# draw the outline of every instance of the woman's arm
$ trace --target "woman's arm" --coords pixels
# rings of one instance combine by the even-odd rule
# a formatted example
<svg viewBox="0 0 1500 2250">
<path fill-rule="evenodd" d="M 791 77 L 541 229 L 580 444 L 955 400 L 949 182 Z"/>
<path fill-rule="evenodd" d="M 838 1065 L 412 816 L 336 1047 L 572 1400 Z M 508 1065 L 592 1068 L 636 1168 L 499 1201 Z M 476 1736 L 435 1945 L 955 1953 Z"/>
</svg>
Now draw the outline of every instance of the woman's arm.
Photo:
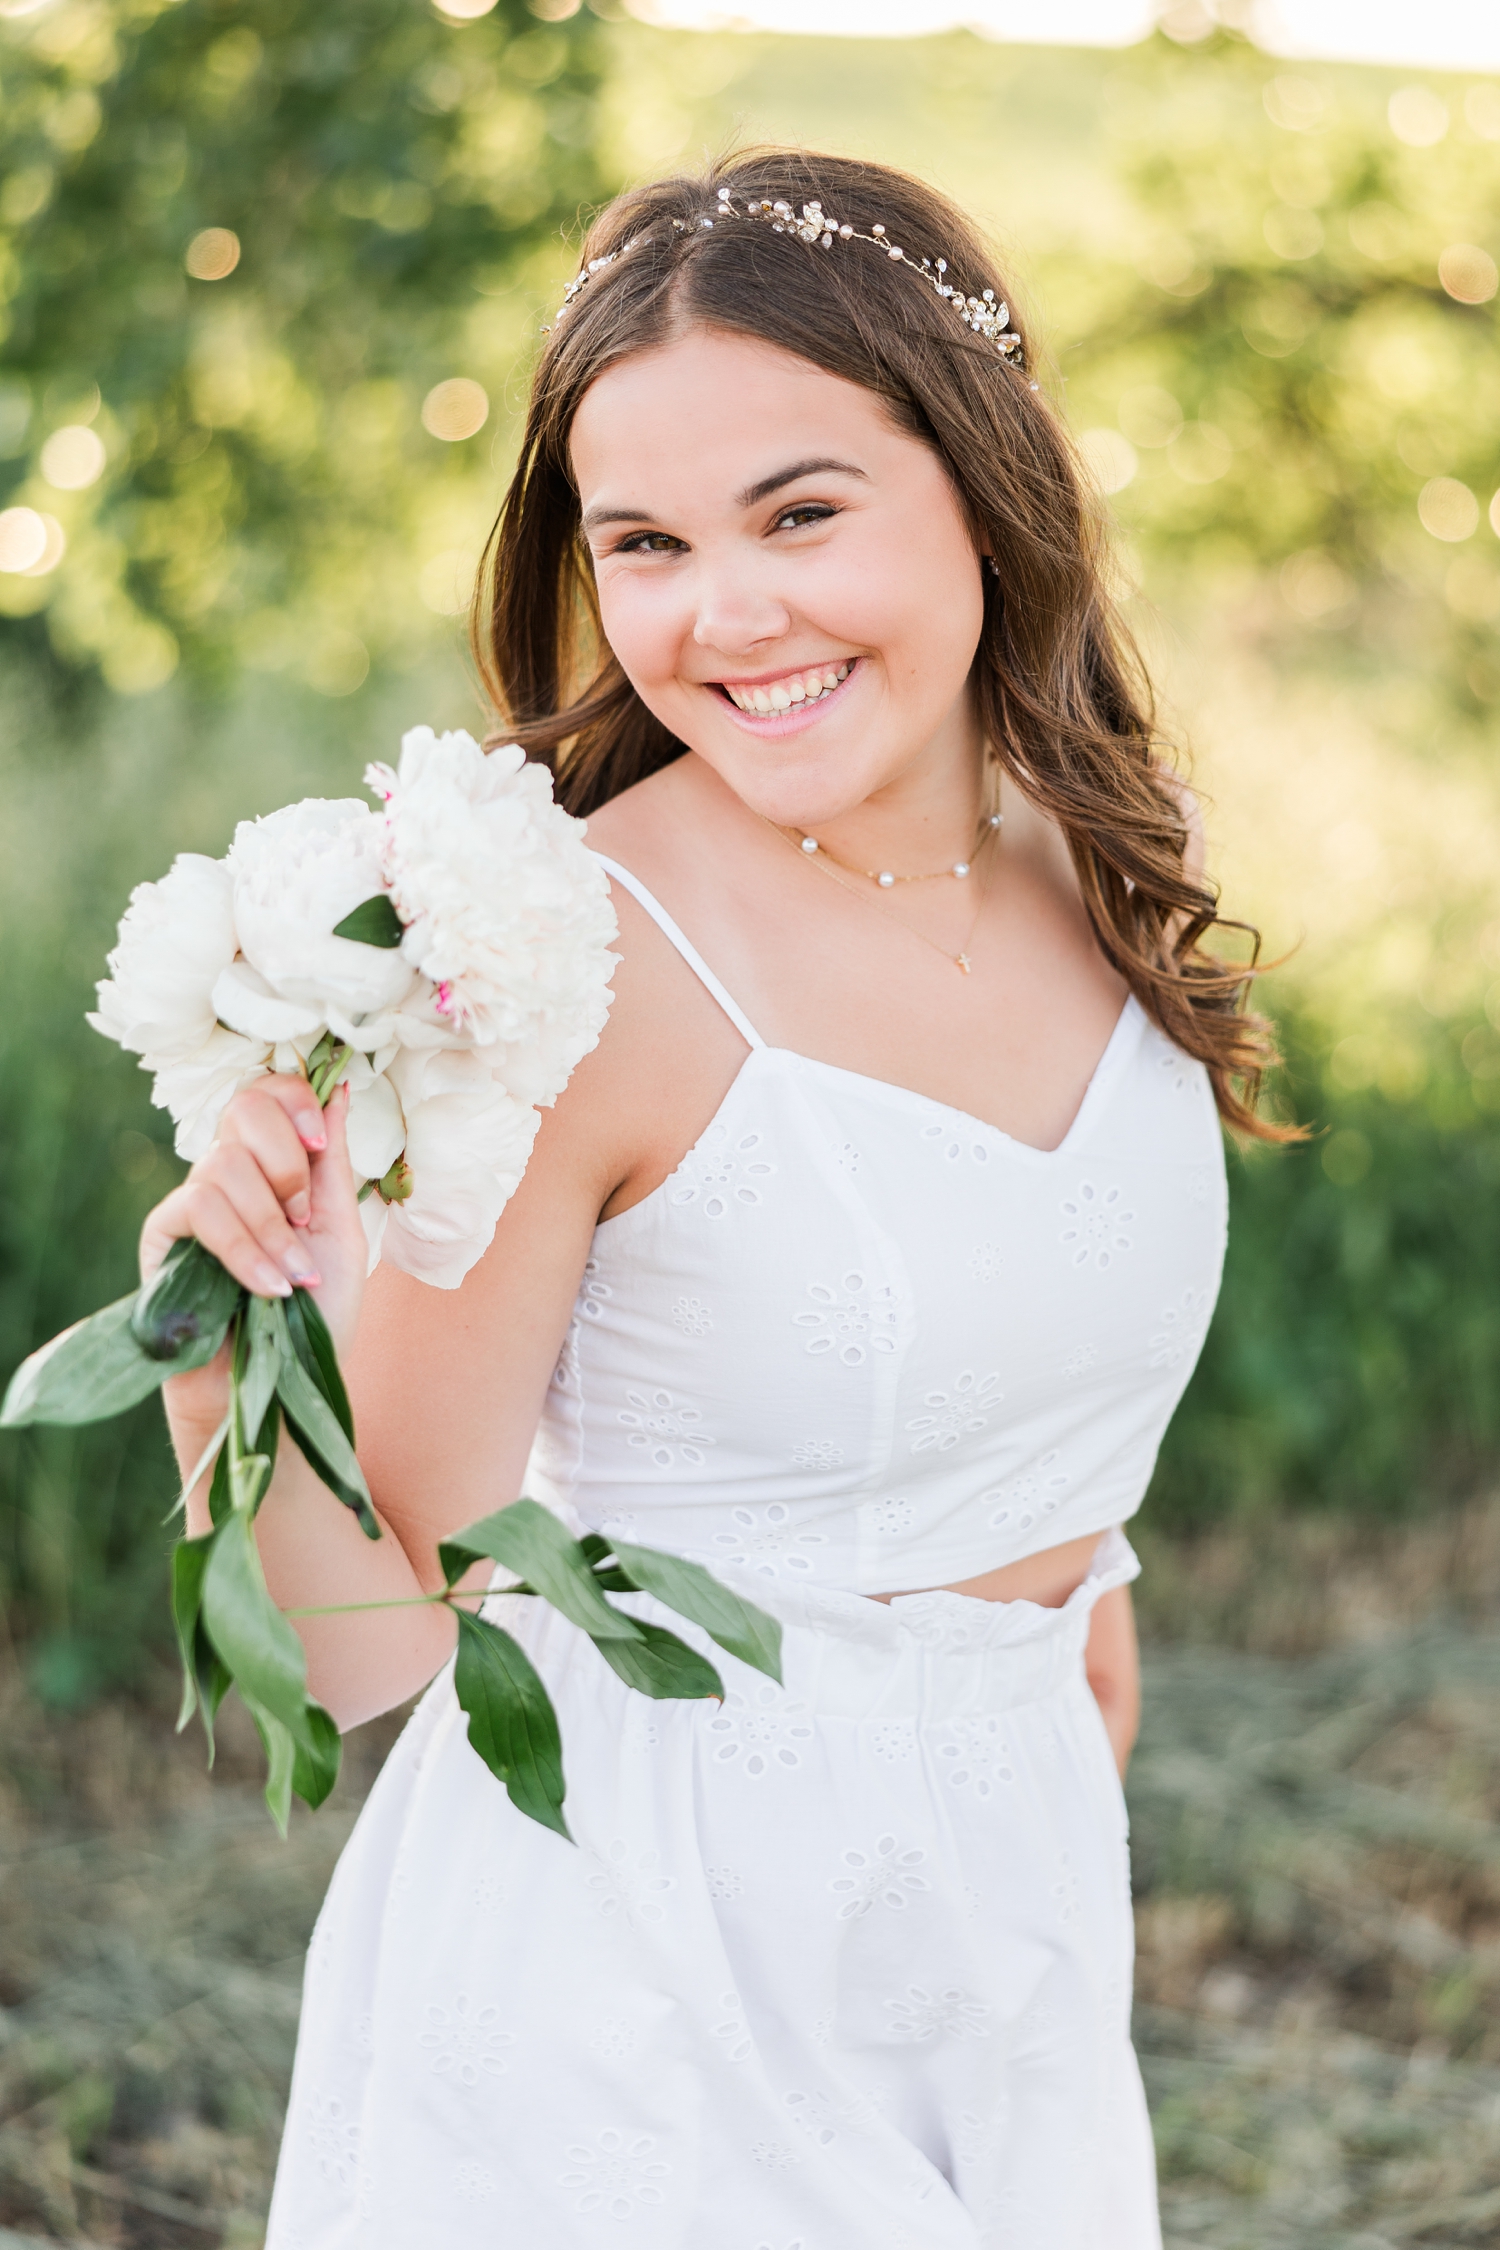
<svg viewBox="0 0 1500 2250">
<path fill-rule="evenodd" d="M 1130 1588 L 1123 1585 L 1101 1596 L 1092 1613 L 1086 1653 L 1086 1673 L 1089 1686 L 1098 1702 L 1122 1780 L 1138 1733 L 1141 1702 L 1138 1647 Z"/>
</svg>

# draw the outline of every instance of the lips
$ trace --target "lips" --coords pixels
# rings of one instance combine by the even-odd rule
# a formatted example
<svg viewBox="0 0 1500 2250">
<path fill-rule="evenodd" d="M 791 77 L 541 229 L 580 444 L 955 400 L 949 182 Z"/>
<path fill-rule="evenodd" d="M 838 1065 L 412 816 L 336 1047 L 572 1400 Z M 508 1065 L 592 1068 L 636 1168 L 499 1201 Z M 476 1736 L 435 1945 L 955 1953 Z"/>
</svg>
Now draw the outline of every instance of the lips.
<svg viewBox="0 0 1500 2250">
<path fill-rule="evenodd" d="M 809 667 L 782 676 L 771 682 L 752 685 L 727 682 L 718 683 L 724 693 L 741 711 L 758 716 L 779 715 L 814 704 L 835 691 L 849 676 L 857 660 L 852 658 Z"/>
</svg>

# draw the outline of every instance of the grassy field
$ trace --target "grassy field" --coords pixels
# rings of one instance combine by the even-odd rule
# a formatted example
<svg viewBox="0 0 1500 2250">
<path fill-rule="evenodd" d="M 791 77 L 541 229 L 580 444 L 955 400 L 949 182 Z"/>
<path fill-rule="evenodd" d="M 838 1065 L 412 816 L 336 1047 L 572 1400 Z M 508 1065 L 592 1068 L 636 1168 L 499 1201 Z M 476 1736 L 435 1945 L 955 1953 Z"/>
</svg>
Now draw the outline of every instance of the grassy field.
<svg viewBox="0 0 1500 2250">
<path fill-rule="evenodd" d="M 1454 2250 L 1500 2238 L 1500 1502 L 1387 1532 L 1288 1519 L 1146 1545 L 1147 1720 L 1131 1778 L 1139 1941 L 1137 2033 L 1157 2130 L 1168 2250 Z M 292 2052 L 303 1950 L 329 1871 L 394 1729 L 391 1721 L 356 1736 L 336 1800 L 279 1844 L 259 1802 L 251 1745 L 231 1717 L 217 1779 L 204 1776 L 195 1739 L 174 1744 L 166 1715 L 115 1704 L 63 1721 L 12 1686 L 1 1717 L 5 1850 L 0 1867 L 0 2223 L 34 2239 L 159 2250 L 259 2246 Z"/>
</svg>

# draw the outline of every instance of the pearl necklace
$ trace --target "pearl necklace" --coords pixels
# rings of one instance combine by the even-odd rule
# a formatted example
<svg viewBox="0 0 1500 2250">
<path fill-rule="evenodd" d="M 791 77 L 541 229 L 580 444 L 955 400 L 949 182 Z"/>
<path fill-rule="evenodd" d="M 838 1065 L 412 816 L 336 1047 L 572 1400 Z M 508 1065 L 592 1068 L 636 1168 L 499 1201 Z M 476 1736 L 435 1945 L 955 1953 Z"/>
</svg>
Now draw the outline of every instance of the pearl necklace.
<svg viewBox="0 0 1500 2250">
<path fill-rule="evenodd" d="M 798 831 L 801 851 L 811 858 L 816 855 L 849 873 L 862 875 L 885 890 L 901 883 L 924 882 L 950 876 L 959 879 L 967 878 L 988 834 L 1002 826 L 1004 814 L 997 811 L 980 817 L 969 859 L 957 861 L 942 869 L 908 874 L 897 874 L 889 870 L 860 868 L 842 860 L 810 834 Z"/>
<path fill-rule="evenodd" d="M 898 876 L 889 871 L 858 869 L 842 861 L 806 833 L 797 830 L 802 854 L 841 888 L 878 912 L 877 901 L 843 880 L 835 870 L 842 867 L 847 874 L 863 875 L 883 888 L 893 888 L 897 882 L 931 880 L 944 875 L 967 879 L 985 844 L 995 837 L 1003 824 L 1003 813 L 997 809 L 994 813 L 981 816 L 971 857 L 928 875 Z M 984 909 L 993 861 L 987 863 L 975 917 L 961 949 L 951 956 L 940 942 L 902 922 L 909 934 L 935 949 L 966 976 L 973 972 L 969 950 Z M 792 846 L 792 835 L 768 820 L 766 824 Z"/>
</svg>

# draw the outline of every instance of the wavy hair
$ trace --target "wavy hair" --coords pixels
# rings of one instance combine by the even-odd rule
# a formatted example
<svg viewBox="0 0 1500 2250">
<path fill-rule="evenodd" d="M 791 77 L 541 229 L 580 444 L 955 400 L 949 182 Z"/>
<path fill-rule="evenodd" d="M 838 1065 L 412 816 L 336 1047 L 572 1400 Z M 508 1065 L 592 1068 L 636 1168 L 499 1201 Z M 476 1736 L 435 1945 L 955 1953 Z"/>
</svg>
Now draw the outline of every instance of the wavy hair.
<svg viewBox="0 0 1500 2250">
<path fill-rule="evenodd" d="M 909 257 L 948 260 L 948 278 L 973 297 L 989 287 L 1014 306 L 986 247 L 957 207 L 920 181 L 878 164 L 774 147 L 740 152 L 698 176 L 675 176 L 620 194 L 593 223 L 583 246 L 584 269 L 602 260 L 548 336 L 535 372 L 519 460 L 485 553 L 472 621 L 475 654 L 501 724 L 489 740 L 513 740 L 554 772 L 559 801 L 583 816 L 686 751 L 639 699 L 604 638 L 568 450 L 572 421 L 588 388 L 609 365 L 703 325 L 774 345 L 878 395 L 895 424 L 938 454 L 965 510 L 977 549 L 994 554 L 971 681 L 984 737 L 1005 773 L 1066 835 L 1097 944 L 1163 1033 L 1206 1067 L 1223 1120 L 1241 1133 L 1273 1141 L 1297 1136 L 1258 1113 L 1264 1074 L 1278 1058 L 1266 1022 L 1245 1008 L 1258 965 L 1259 934 L 1218 914 L 1216 889 L 1185 870 L 1189 803 L 1159 737 L 1149 681 L 1110 595 L 1106 521 L 1065 427 L 1025 366 L 1004 359 L 919 277 L 869 243 L 810 244 L 771 225 L 714 215 L 721 187 L 740 201 L 815 202 L 865 235 L 878 223 Z M 1241 931 L 1249 960 L 1227 962 L 1204 945 L 1213 928 Z"/>
</svg>

